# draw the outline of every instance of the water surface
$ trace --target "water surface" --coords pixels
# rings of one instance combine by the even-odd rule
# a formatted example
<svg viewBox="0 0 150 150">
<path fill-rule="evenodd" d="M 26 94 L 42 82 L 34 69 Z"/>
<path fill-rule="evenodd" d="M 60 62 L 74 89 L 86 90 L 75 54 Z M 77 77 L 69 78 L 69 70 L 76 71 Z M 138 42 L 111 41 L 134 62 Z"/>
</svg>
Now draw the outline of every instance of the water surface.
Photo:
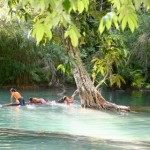
<svg viewBox="0 0 150 150">
<path fill-rule="evenodd" d="M 123 114 L 112 112 L 98 111 L 94 110 L 84 109 L 80 107 L 79 97 L 77 96 L 74 98 L 76 99 L 75 104 L 69 107 L 64 104 L 53 105 L 47 106 L 36 106 L 14 107 L 6 107 L 0 108 L 0 149 L 4 149 L 9 148 L 17 150 L 18 149 L 60 149 L 82 149 L 86 150 L 95 149 L 112 149 L 150 149 L 150 112 L 149 110 L 150 106 L 149 93 L 135 92 L 129 93 L 121 91 L 113 92 L 103 91 L 102 94 L 106 99 L 112 102 L 123 105 L 129 105 L 134 108 L 138 108 L 136 112 L 132 112 L 127 114 Z M 52 90 L 46 89 L 48 90 L 20 91 L 27 101 L 29 97 L 43 97 L 48 101 L 58 99 L 62 96 L 57 95 L 60 91 L 56 90 Z M 10 99 L 10 95 L 9 91 L 5 90 L 0 90 L 0 100 L 1 104 L 9 103 Z M 69 89 L 67 95 L 71 95 L 74 91 Z"/>
</svg>

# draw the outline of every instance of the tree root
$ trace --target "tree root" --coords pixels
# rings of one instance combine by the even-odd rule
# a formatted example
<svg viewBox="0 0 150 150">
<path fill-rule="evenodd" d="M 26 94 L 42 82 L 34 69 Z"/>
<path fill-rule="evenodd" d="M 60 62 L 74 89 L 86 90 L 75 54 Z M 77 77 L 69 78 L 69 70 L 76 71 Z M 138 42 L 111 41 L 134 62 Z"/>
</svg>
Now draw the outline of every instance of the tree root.
<svg viewBox="0 0 150 150">
<path fill-rule="evenodd" d="M 81 104 L 82 107 L 87 108 L 92 108 L 102 110 L 110 110 L 120 112 L 130 112 L 131 110 L 129 106 L 118 105 L 114 103 L 109 102 L 104 99 L 99 92 L 95 91 L 96 96 L 96 100 L 97 100 L 95 104 L 89 105 L 86 104 L 86 106 L 84 105 L 83 107 Z M 79 94 L 79 90 L 77 90 L 79 89 L 75 90 L 71 97 L 74 97 L 78 92 Z"/>
<path fill-rule="evenodd" d="M 120 112 L 130 112 L 131 110 L 129 106 L 117 105 L 113 103 L 107 102 L 107 101 L 102 105 L 100 106 L 104 107 L 102 108 L 108 110 L 112 110 Z"/>
</svg>

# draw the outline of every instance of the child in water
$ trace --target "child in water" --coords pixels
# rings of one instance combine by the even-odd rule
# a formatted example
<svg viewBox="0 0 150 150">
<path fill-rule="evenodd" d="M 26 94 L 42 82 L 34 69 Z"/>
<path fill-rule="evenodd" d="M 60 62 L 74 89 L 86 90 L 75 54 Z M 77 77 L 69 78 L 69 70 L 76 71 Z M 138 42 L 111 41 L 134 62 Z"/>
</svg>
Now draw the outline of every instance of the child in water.
<svg viewBox="0 0 150 150">
<path fill-rule="evenodd" d="M 67 105 L 69 105 L 74 102 L 74 97 L 68 98 L 70 97 L 64 96 L 63 98 L 57 101 L 57 103 L 62 103 L 66 102 Z"/>
<path fill-rule="evenodd" d="M 31 98 L 33 97 L 29 98 L 29 103 L 35 103 L 38 104 L 36 103 L 44 104 L 48 104 L 48 102 L 47 102 L 42 98 Z"/>
</svg>

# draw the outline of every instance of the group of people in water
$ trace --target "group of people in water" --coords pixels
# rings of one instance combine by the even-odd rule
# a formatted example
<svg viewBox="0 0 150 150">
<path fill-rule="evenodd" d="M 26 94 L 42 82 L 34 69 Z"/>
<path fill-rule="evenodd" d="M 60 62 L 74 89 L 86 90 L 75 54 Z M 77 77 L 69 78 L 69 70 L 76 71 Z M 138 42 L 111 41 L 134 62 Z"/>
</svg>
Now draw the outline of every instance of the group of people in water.
<svg viewBox="0 0 150 150">
<path fill-rule="evenodd" d="M 15 89 L 13 88 L 10 89 L 11 95 L 11 103 L 13 103 L 13 98 L 17 99 L 16 100 L 16 104 L 19 104 L 21 106 L 25 106 L 26 105 L 24 97 Z M 50 103 L 46 101 L 42 98 L 38 98 L 30 97 L 29 100 L 29 104 L 50 104 Z M 65 96 L 59 100 L 55 101 L 57 103 L 65 103 L 65 101 L 67 105 L 69 105 L 74 102 L 74 97 L 73 95 L 70 99 L 68 96 Z"/>
</svg>

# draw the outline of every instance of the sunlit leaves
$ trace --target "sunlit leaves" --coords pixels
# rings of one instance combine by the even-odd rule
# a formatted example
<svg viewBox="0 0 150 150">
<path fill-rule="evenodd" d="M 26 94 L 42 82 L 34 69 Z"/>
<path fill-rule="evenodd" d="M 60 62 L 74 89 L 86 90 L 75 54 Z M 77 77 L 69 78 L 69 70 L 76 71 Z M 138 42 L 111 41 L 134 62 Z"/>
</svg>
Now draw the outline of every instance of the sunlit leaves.
<svg viewBox="0 0 150 150">
<path fill-rule="evenodd" d="M 110 12 L 108 13 L 102 18 L 99 26 L 99 30 L 101 34 L 104 32 L 105 28 L 108 30 L 111 28 L 112 24 L 114 24 L 117 30 L 118 28 L 119 30 L 118 19 L 118 18 L 114 12 Z"/>
<path fill-rule="evenodd" d="M 33 28 L 32 31 L 32 36 L 36 38 L 37 42 L 38 45 L 43 38 L 45 34 L 49 39 L 49 41 L 52 37 L 52 35 L 51 31 L 48 26 L 45 25 L 41 23 L 36 23 Z"/>
<path fill-rule="evenodd" d="M 77 10 L 79 13 L 79 14 L 83 12 L 85 8 L 86 12 L 88 9 L 89 4 L 89 0 L 71 0 L 71 5 L 70 9 L 71 9 L 76 12 Z"/>
<path fill-rule="evenodd" d="M 82 13 L 84 9 L 84 2 L 83 4 L 82 0 L 78 0 L 78 9 L 79 13 Z"/>
<path fill-rule="evenodd" d="M 72 25 L 72 27 L 71 25 L 65 33 L 65 38 L 70 37 L 72 45 L 75 47 L 79 46 L 78 45 L 78 40 L 81 36 L 76 26 L 74 25 Z"/>
<path fill-rule="evenodd" d="M 113 74 L 111 75 L 110 76 L 110 84 L 112 87 L 115 83 L 118 87 L 121 87 L 121 82 L 125 83 L 125 80 L 122 78 L 123 77 L 118 74 Z"/>
<path fill-rule="evenodd" d="M 80 37 L 79 33 L 74 29 L 72 27 L 74 23 L 72 18 L 75 17 L 71 14 L 76 14 L 77 16 L 84 12 L 84 11 L 88 11 L 88 8 L 90 4 L 95 2 L 96 1 L 82 0 L 24 0 L 20 1 L 16 0 L 9 0 L 9 4 L 11 8 L 15 6 L 16 11 L 22 8 L 26 9 L 30 8 L 32 14 L 33 11 L 37 17 L 39 14 L 41 18 L 45 19 L 46 20 L 42 22 L 43 26 L 43 28 L 41 25 L 39 30 L 34 30 L 37 31 L 37 32 L 34 37 L 37 38 L 37 43 L 39 43 L 42 37 L 43 36 L 48 33 L 48 36 L 50 40 L 51 38 L 51 33 L 52 29 L 56 27 L 60 27 L 62 25 L 64 26 L 66 30 L 65 37 L 69 36 L 73 45 L 73 46 L 77 46 L 79 42 L 78 41 Z M 142 7 L 149 9 L 150 5 L 150 1 L 148 0 L 108 0 L 111 2 L 112 6 L 111 12 L 107 13 L 101 20 L 99 27 L 99 30 L 101 34 L 103 33 L 105 29 L 110 30 L 113 24 L 118 31 L 120 26 L 123 31 L 124 31 L 127 26 L 133 33 L 138 26 L 138 20 L 136 12 L 136 10 L 140 9 L 142 3 Z M 45 32 L 45 24 L 50 26 L 49 31 L 50 32 Z"/>
<path fill-rule="evenodd" d="M 63 5 L 64 9 L 68 12 L 70 8 L 71 4 L 69 0 L 64 0 Z"/>
<path fill-rule="evenodd" d="M 42 39 L 44 35 L 44 26 L 42 24 L 40 25 L 36 28 L 36 36 L 35 36 L 37 40 L 37 43 L 39 43 Z"/>
<path fill-rule="evenodd" d="M 57 71 L 60 70 L 63 74 L 70 75 L 71 70 L 70 65 L 68 61 L 68 60 L 63 64 L 59 64 L 57 67 Z"/>
<path fill-rule="evenodd" d="M 135 70 L 130 72 L 133 77 L 133 81 L 132 84 L 133 88 L 135 86 L 141 88 L 143 83 L 144 83 L 144 78 L 142 74 L 142 71 L 140 70 Z"/>
<path fill-rule="evenodd" d="M 110 3 L 111 1 L 113 7 L 112 11 L 108 13 L 101 19 L 99 27 L 99 30 L 101 34 L 103 33 L 105 29 L 109 30 L 113 24 L 115 25 L 116 29 L 119 29 L 119 23 L 121 26 L 121 28 L 124 32 L 124 30 L 127 26 L 133 33 L 138 26 L 138 19 L 136 10 L 138 10 L 142 7 L 143 8 L 149 9 L 150 7 L 150 1 L 148 0 L 134 0 L 134 4 L 132 0 L 110 0 Z M 111 18 L 110 15 L 110 14 L 113 14 Z"/>
<path fill-rule="evenodd" d="M 86 10 L 87 12 L 88 10 L 89 4 L 89 0 L 82 0 L 83 3 Z"/>
<path fill-rule="evenodd" d="M 66 70 L 63 64 L 59 64 L 57 67 L 57 70 L 61 70 L 64 74 Z"/>
<path fill-rule="evenodd" d="M 150 1 L 148 0 L 134 0 L 134 2 L 136 10 L 138 10 L 142 7 L 141 6 L 146 8 L 147 10 L 150 9 Z"/>
<path fill-rule="evenodd" d="M 37 41 L 37 43 L 38 45 L 43 38 L 44 37 L 48 37 L 50 40 L 52 37 L 52 29 L 56 27 L 60 27 L 62 24 L 66 30 L 65 37 L 70 37 L 72 44 L 72 45 L 76 47 L 77 46 L 79 42 L 78 41 L 80 37 L 80 34 L 78 30 L 71 19 L 71 12 L 76 12 L 74 13 L 80 14 L 84 12 L 82 11 L 87 11 L 88 9 L 89 4 L 89 0 L 24 0 L 20 1 L 16 0 L 9 0 L 10 7 L 15 6 L 15 10 L 16 12 L 19 11 L 20 8 L 25 8 L 27 11 L 28 7 L 32 13 L 34 13 L 35 16 L 33 24 L 32 33 L 33 37 L 35 37 Z"/>
<path fill-rule="evenodd" d="M 137 10 L 139 10 L 141 6 L 142 1 L 140 0 L 134 0 L 135 4 L 136 11 Z"/>
<path fill-rule="evenodd" d="M 120 87 L 122 82 L 125 83 L 124 79 L 117 73 L 119 72 L 114 72 L 114 67 L 116 68 L 115 71 L 117 71 L 119 67 L 120 66 L 124 63 L 127 61 L 125 61 L 128 55 L 128 52 L 124 49 L 124 45 L 119 38 L 120 37 L 110 36 L 106 38 L 105 39 L 105 35 L 102 39 L 103 43 L 103 47 L 102 45 L 100 48 L 103 54 L 103 58 L 95 58 L 92 60 L 93 64 L 92 76 L 93 82 L 93 83 L 98 82 L 98 83 L 97 87 L 103 84 L 104 82 L 106 85 L 106 81 L 110 83 L 111 86 L 115 84 Z"/>
</svg>

